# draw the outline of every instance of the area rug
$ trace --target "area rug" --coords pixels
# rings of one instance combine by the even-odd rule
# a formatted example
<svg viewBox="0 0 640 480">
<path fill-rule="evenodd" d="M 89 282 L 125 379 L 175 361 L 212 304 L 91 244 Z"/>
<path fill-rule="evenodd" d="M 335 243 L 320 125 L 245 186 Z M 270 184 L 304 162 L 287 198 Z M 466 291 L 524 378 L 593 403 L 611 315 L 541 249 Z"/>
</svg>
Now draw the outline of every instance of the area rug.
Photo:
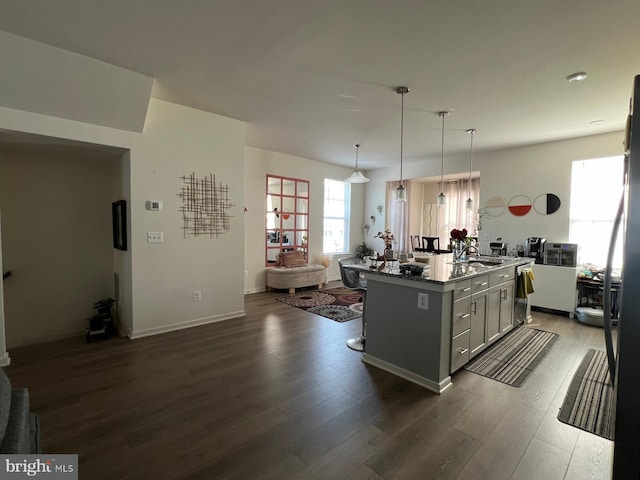
<svg viewBox="0 0 640 480">
<path fill-rule="evenodd" d="M 612 424 L 613 397 L 606 353 L 595 349 L 589 349 L 575 373 L 568 389 L 562 406 L 558 415 L 560 421 L 607 439 L 613 440 Z"/>
<path fill-rule="evenodd" d="M 316 290 L 289 295 L 276 298 L 278 301 L 330 319 L 339 322 L 344 322 L 362 317 L 363 304 L 362 301 L 362 293 L 344 287 L 334 288 L 335 289 Z"/>
<path fill-rule="evenodd" d="M 545 357 L 560 336 L 554 333 L 525 327 L 520 327 L 496 343 L 462 368 L 472 372 L 515 387 L 520 387 Z"/>
</svg>

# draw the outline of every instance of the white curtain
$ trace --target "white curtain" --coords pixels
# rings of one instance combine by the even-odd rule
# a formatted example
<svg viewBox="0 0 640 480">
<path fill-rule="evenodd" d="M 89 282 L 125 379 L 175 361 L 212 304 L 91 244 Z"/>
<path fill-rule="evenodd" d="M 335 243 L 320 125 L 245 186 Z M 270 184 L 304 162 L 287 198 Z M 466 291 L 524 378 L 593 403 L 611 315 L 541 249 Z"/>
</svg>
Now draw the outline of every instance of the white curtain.
<svg viewBox="0 0 640 480">
<path fill-rule="evenodd" d="M 396 202 L 396 189 L 401 183 L 398 181 L 387 182 L 387 187 L 386 202 L 387 206 L 386 211 L 386 226 L 393 234 L 396 241 L 393 249 L 397 252 L 412 252 L 409 237 L 409 230 L 410 192 L 411 186 L 409 181 L 404 182 L 405 185 L 407 202 Z"/>
<path fill-rule="evenodd" d="M 446 205 L 442 207 L 438 207 L 436 212 L 437 222 L 437 235 L 439 238 L 440 249 L 447 249 L 450 241 L 450 231 L 455 228 L 460 230 L 466 228 L 470 236 L 477 236 L 476 213 L 478 207 L 479 197 L 479 178 L 471 179 L 470 185 L 468 179 L 444 182 L 442 190 L 446 197 Z M 470 197 L 474 202 L 474 210 L 466 210 L 466 200 Z"/>
</svg>

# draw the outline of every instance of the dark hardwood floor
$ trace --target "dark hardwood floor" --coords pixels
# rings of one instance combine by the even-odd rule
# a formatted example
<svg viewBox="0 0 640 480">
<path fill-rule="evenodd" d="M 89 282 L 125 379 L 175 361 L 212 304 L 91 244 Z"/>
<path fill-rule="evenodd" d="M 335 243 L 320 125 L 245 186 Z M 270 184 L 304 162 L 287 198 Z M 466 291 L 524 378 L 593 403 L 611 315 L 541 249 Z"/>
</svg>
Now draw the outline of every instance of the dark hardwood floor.
<svg viewBox="0 0 640 480">
<path fill-rule="evenodd" d="M 465 371 L 454 374 L 452 388 L 440 396 L 361 362 L 359 354 L 346 348 L 345 339 L 359 335 L 360 320 L 340 324 L 273 300 L 283 292 L 246 295 L 246 317 L 132 341 L 120 338 L 86 344 L 83 337 L 11 350 L 12 365 L 5 370 L 14 385 L 30 388 L 32 409 L 40 415 L 44 453 L 78 453 L 80 479 L 471 479 L 475 480 L 526 479 L 609 479 L 611 442 L 559 422 L 556 417 L 575 368 L 589 348 L 605 349 L 602 329 L 585 326 L 567 318 L 534 311 L 533 326 L 559 333 L 560 338 L 548 356 L 521 388 L 514 388 Z"/>
</svg>

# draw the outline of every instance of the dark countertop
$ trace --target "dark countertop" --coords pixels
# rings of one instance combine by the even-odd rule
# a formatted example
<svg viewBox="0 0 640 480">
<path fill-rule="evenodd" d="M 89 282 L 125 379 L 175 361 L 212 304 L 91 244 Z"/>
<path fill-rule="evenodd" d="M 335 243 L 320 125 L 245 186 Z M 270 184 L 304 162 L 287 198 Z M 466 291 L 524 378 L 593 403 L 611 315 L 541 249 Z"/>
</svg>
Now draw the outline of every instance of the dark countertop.
<svg viewBox="0 0 640 480">
<path fill-rule="evenodd" d="M 371 268 L 368 264 L 352 266 L 370 274 L 422 282 L 441 284 L 445 284 L 507 268 L 531 263 L 531 259 L 524 257 L 492 257 L 486 256 L 472 257 L 467 261 L 453 262 L 453 254 L 439 254 L 437 255 L 426 255 L 420 256 L 420 262 L 415 261 L 403 263 L 396 261 L 387 261 L 383 270 L 379 271 L 375 268 Z M 421 275 L 413 275 L 402 273 L 399 266 L 416 265 L 416 268 L 429 266 Z"/>
</svg>

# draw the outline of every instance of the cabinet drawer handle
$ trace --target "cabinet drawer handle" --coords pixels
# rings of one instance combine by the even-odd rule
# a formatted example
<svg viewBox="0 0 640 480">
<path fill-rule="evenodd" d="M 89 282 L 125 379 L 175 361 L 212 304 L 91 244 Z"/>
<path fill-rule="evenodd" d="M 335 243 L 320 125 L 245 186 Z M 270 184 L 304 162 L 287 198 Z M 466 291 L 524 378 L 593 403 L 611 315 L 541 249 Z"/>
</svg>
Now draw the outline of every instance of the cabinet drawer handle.
<svg viewBox="0 0 640 480">
<path fill-rule="evenodd" d="M 476 285 L 483 286 L 487 285 L 488 282 L 477 282 Z"/>
<path fill-rule="evenodd" d="M 506 278 L 510 277 L 510 274 L 505 274 L 501 275 L 502 278 Z"/>
<path fill-rule="evenodd" d="M 468 287 L 466 288 L 461 289 L 462 292 L 466 292 L 472 289 L 469 287 Z"/>
<path fill-rule="evenodd" d="M 458 315 L 459 318 L 464 319 L 470 316 L 470 314 L 469 313 L 465 313 L 467 314 Z"/>
<path fill-rule="evenodd" d="M 468 348 L 464 348 L 466 349 L 458 349 L 458 351 L 459 355 L 463 355 L 468 352 Z"/>
</svg>

